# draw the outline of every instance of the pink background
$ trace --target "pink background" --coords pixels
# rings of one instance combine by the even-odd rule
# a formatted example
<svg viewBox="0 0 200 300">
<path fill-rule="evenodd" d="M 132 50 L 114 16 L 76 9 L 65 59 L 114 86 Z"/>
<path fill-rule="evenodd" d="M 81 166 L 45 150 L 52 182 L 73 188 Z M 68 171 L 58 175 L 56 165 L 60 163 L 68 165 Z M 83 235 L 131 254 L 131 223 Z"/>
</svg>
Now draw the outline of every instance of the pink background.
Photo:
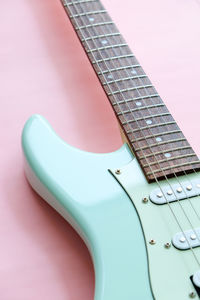
<svg viewBox="0 0 200 300">
<path fill-rule="evenodd" d="M 110 107 L 64 12 L 58 0 L 14 0 L 16 1 L 0 1 L 0 50 L 1 150 L 0 228 L 0 299 L 39 300 L 74 300 L 93 299 L 94 285 L 94 274 L 91 260 L 87 249 L 79 237 L 67 223 L 31 190 L 24 177 L 20 137 L 23 125 L 29 116 L 34 113 L 39 113 L 46 117 L 55 129 L 68 143 L 89 151 L 106 152 L 115 150 L 122 144 L 117 124 Z M 199 123 L 199 114 L 200 32 L 200 2 L 196 0 L 170 0 L 166 1 L 154 0 L 103 0 L 103 2 L 166 103 L 195 150 L 200 156 Z"/>
</svg>

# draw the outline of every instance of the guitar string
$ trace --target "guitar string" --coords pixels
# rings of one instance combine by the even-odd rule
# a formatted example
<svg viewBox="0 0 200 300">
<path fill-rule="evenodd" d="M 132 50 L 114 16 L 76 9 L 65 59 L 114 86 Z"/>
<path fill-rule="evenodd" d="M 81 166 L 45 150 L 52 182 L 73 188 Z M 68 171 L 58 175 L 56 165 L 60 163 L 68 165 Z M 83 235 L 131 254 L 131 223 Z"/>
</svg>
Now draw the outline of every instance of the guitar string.
<svg viewBox="0 0 200 300">
<path fill-rule="evenodd" d="M 178 178 L 175 172 L 173 172 L 174 176 L 182 189 L 182 190 L 186 197 L 192 209 L 196 215 L 199 220 L 200 220 L 200 216 L 199 216 L 197 211 L 194 207 L 189 196 L 187 194 L 181 182 Z M 200 239 L 196 230 L 187 216 L 185 211 L 182 206 L 179 200 L 178 198 L 178 200 L 179 204 L 190 225 L 194 230 L 196 236 L 200 243 Z M 181 167 L 181 169 L 191 186 L 192 186 L 192 182 L 190 181 L 190 177 L 188 180 L 188 175 Z M 151 103 L 153 104 L 154 108 L 158 110 L 158 114 L 159 112 L 159 108 L 156 108 L 154 104 L 153 100 L 151 96 L 148 97 L 151 99 Z M 168 157 L 166 160 L 171 171 L 173 171 L 173 170 L 169 162 Z M 105 25 L 110 33 L 112 33 L 111 29 L 110 31 L 110 26 Z M 103 14 L 103 16 L 101 16 L 101 20 L 104 22 L 106 21 Z M 137 79 L 141 82 L 141 86 L 143 84 L 142 80 L 139 76 Z M 127 71 L 127 69 L 125 69 L 126 74 L 127 74 L 127 78 L 130 77 L 128 72 Z M 157 147 L 161 150 L 164 150 L 160 146 L 158 143 Z M 117 44 L 118 41 L 116 40 L 116 36 L 111 37 L 114 39 Z M 121 48 L 119 46 L 119 50 L 123 55 L 123 52 Z M 162 115 L 160 116 L 164 123 L 165 121 Z M 147 96 L 148 94 L 146 88 L 146 86 L 144 89 L 146 93 Z M 142 96 L 139 90 L 137 89 L 138 92 L 140 96 Z M 103 30 L 101 30 L 103 33 L 105 36 L 105 31 Z M 113 48 L 113 50 L 117 55 L 115 48 Z M 175 196 L 175 191 L 173 188 L 173 193 Z M 147 111 L 150 113 L 149 109 L 147 107 Z M 149 127 L 151 134 L 152 137 L 152 132 L 150 128 Z M 141 117 L 143 117 L 141 113 L 139 112 Z M 193 167 L 193 174 L 195 170 Z M 166 127 L 169 129 L 168 124 Z M 131 113 L 131 111 L 129 108 L 129 112 Z M 134 82 L 134 86 L 135 88 L 135 84 Z M 126 103 L 127 105 L 127 101 L 125 101 Z M 122 35 L 121 38 L 123 39 Z"/>
<path fill-rule="evenodd" d="M 184 231 L 183 231 L 182 227 L 179 222 L 170 204 L 165 196 L 161 186 L 156 177 L 153 170 L 152 169 L 150 165 L 149 166 L 149 167 L 155 179 L 155 180 L 160 188 L 160 189 L 163 193 L 165 199 L 175 219 L 177 224 L 186 240 L 189 247 L 192 252 L 195 259 L 198 265 L 200 266 L 200 264 L 196 255 L 194 252 L 193 247 L 191 247 L 191 246 Z M 73 14 L 67 2 L 65 0 L 65 5 L 68 9 L 71 15 L 73 16 Z M 75 22 L 78 30 L 79 29 L 81 33 L 82 31 L 82 30 L 79 25 L 78 25 L 76 20 L 74 20 L 74 24 Z M 100 67 L 98 62 L 96 60 L 93 54 L 92 55 L 96 63 L 101 71 L 102 72 L 103 72 Z M 71 2 L 73 7 L 76 8 L 76 10 L 78 13 L 77 9 L 74 3 Z M 85 24 L 81 16 L 80 18 L 81 20 L 83 24 Z M 108 82 L 107 81 L 103 73 L 102 74 L 103 76 L 106 82 Z M 146 154 L 145 156 L 142 149 L 142 152 L 146 160 Z M 106 62 L 102 56 L 104 63 Z M 93 30 L 95 31 L 95 29 L 93 26 Z M 87 40 L 86 42 L 87 46 L 88 46 Z M 130 129 L 132 130 L 132 129 L 129 124 Z M 81 7 L 81 2 L 79 4 Z M 109 89 L 111 88 L 108 85 Z M 147 139 L 144 136 L 145 140 Z M 92 39 L 93 41 L 94 43 L 94 39 Z M 102 54 L 100 53 L 99 53 L 100 55 Z M 90 48 L 89 46 L 88 48 Z M 122 113 L 123 115 L 123 112 Z"/>
<path fill-rule="evenodd" d="M 186 211 L 185 210 L 180 202 L 180 201 L 176 195 L 175 191 L 172 187 L 167 177 L 166 175 L 165 178 L 167 181 L 175 196 L 178 203 L 190 226 L 193 231 L 193 232 L 196 236 L 196 237 L 200 244 L 200 240 L 197 232 L 192 223 L 187 215 Z M 191 206 L 194 211 L 197 215 L 198 216 L 197 212 L 196 211 L 191 202 L 191 201 L 187 195 L 182 185 L 178 179 L 175 173 L 174 174 L 176 178 L 183 190 L 187 199 L 188 199 Z M 115 54 L 116 58 L 117 57 L 117 53 L 115 49 L 113 48 L 111 48 Z M 101 18 L 104 24 L 106 22 L 105 18 L 101 16 Z M 102 35 L 105 35 L 105 32 L 102 28 Z M 170 165 L 168 159 L 167 161 L 169 166 L 172 171 L 172 169 Z M 122 50 L 120 47 L 119 49 L 122 55 L 123 54 Z M 129 75 L 126 69 L 125 70 L 126 72 L 128 76 L 130 76 Z M 153 131 L 149 130 L 150 131 L 152 136 L 153 136 L 152 132 Z M 98 51 L 98 47 L 95 47 L 97 51 Z M 138 89 L 138 93 L 140 94 L 141 97 L 141 95 Z M 115 39 L 116 41 L 116 37 L 112 37 Z M 147 93 L 146 89 L 145 87 L 146 95 Z M 163 173 L 162 171 L 163 175 L 165 175 L 164 172 Z M 83 7 L 82 10 L 84 13 Z M 96 31 L 95 34 L 97 37 Z M 153 99 L 150 96 L 151 100 Z M 86 3 L 87 9 L 88 7 Z M 111 31 L 110 29 L 110 33 L 112 33 Z M 130 108 L 129 106 L 129 110 L 130 112 Z M 142 80 L 141 83 L 143 84 Z M 139 80 L 141 80 L 140 77 Z M 152 104 L 154 104 L 153 101 Z M 97 33 L 99 34 L 98 31 Z M 159 145 L 158 146 L 160 149 Z M 95 42 L 94 44 L 96 44 Z M 125 102 L 127 102 L 126 100 Z M 94 30 L 95 32 L 95 29 Z M 123 41 L 122 42 L 123 44 Z M 106 49 L 105 50 L 106 52 Z M 149 110 L 148 111 L 149 113 Z"/>
<path fill-rule="evenodd" d="M 181 183 L 176 175 L 175 171 L 174 174 L 176 178 L 183 190 L 183 191 L 187 197 L 187 200 L 188 198 L 190 204 L 198 219 L 200 220 L 200 215 L 199 217 L 198 213 L 194 207 L 190 199 L 186 193 Z M 192 182 L 191 182 L 190 178 L 185 170 L 181 168 L 181 170 L 184 174 L 185 176 L 188 180 L 191 186 L 193 186 Z M 192 162 L 188 162 L 188 165 L 190 165 L 194 173 L 198 176 L 196 171 L 194 167 L 193 166 Z M 149 98 L 152 100 L 152 104 L 154 104 L 154 103 L 152 98 L 150 94 Z M 141 78 L 140 77 L 136 78 L 143 83 Z M 200 192 L 196 195 L 199 196 L 200 196 Z M 116 40 L 116 38 L 114 35 L 113 38 L 114 39 Z M 141 94 L 138 89 L 138 92 L 141 96 Z M 103 6 L 100 1 L 98 2 Z M 121 48 L 118 49 L 123 53 L 121 50 Z M 183 136 L 185 139 L 186 140 L 185 136 L 183 134 Z M 126 72 L 128 76 L 129 76 L 128 72 Z M 146 91 L 146 87 L 145 86 L 144 90 L 145 88 L 145 92 Z M 168 129 L 169 129 L 168 125 L 166 125 Z M 169 160 L 167 158 L 168 163 L 169 163 Z M 157 108 L 158 110 L 159 113 L 159 108 Z M 131 113 L 131 110 L 128 111 Z M 155 105 L 154 106 L 154 108 L 156 108 Z M 146 94 L 148 95 L 147 91 Z M 160 146 L 162 145 L 157 144 Z M 107 26 L 107 27 L 111 28 L 108 26 Z M 127 69 L 124 70 L 127 71 Z M 165 119 L 163 118 L 162 118 L 163 120 Z M 168 164 L 169 166 L 170 166 L 170 164 Z M 171 170 L 173 169 L 171 168 L 170 168 Z M 111 30 L 110 31 L 112 34 Z M 102 19 L 104 19 L 103 17 Z M 128 62 L 128 59 L 127 60 Z M 109 85 L 109 82 L 108 83 Z M 138 111 L 139 113 L 139 110 Z"/>
<path fill-rule="evenodd" d="M 191 248 L 188 240 L 187 243 L 188 241 L 188 246 Z M 183 236 L 184 235 L 185 235 L 183 231 L 182 229 Z M 82 21 L 84 24 L 83 20 Z M 185 239 L 187 240 L 187 238 Z M 95 44 L 95 43 L 94 42 L 94 44 Z M 98 49 L 98 48 L 97 47 L 97 49 Z M 101 53 L 100 52 L 100 54 L 101 54 Z M 93 56 L 94 58 L 94 55 Z M 154 177 L 155 177 L 155 176 L 154 175 Z M 167 179 L 167 178 L 166 177 L 166 179 Z M 166 198 L 166 200 L 167 200 L 167 199 Z M 179 225 L 180 225 L 180 224 L 179 223 Z"/>
<path fill-rule="evenodd" d="M 179 199 L 176 196 L 177 200 L 177 201 L 182 211 L 191 227 L 191 228 L 196 236 L 196 237 L 200 244 L 200 239 L 197 232 L 189 218 Z M 175 177 L 177 181 L 181 187 L 185 195 L 187 200 L 189 200 L 190 205 L 194 211 L 198 218 L 199 218 L 198 214 L 192 203 L 190 199 L 186 193 L 182 185 L 174 172 L 173 172 Z M 176 195 L 175 191 L 172 187 L 166 175 L 165 177 L 172 190 L 174 195 Z M 104 15 L 101 14 L 100 17 L 101 21 L 103 21 L 104 23 L 108 20 L 105 20 Z M 117 53 L 115 48 L 111 48 L 113 51 L 116 57 L 117 57 L 118 53 Z M 110 26 L 105 25 L 109 31 L 111 33 L 113 32 L 110 30 Z M 105 29 L 101 29 L 103 35 L 105 35 L 106 34 L 104 30 Z M 173 171 L 169 162 L 167 158 L 167 160 L 168 164 L 171 170 Z M 123 54 L 121 47 L 119 47 L 120 54 Z M 127 75 L 128 78 L 129 76 L 129 72 L 128 74 L 127 69 L 125 69 L 125 71 Z M 114 39 L 117 44 L 118 42 L 117 40 L 116 42 L 116 38 L 115 36 L 111 37 Z M 142 85 L 143 83 L 141 79 L 142 78 L 138 78 Z M 147 95 L 148 95 L 146 88 L 144 88 Z M 130 107 L 128 104 L 129 110 L 129 112 L 131 112 Z M 138 91 L 139 95 L 142 96 L 139 90 Z M 122 45 L 124 41 L 123 40 L 119 42 L 122 43 Z M 152 135 L 153 135 L 151 130 L 149 127 L 151 134 Z M 160 147 L 160 145 L 158 145 L 159 149 L 162 150 Z M 151 97 L 150 98 L 153 104 L 154 104 Z M 124 37 L 120 36 L 121 39 L 124 39 L 122 38 Z M 148 107 L 147 109 L 150 114 Z M 164 118 L 161 117 L 165 122 Z M 89 7 L 86 4 L 87 8 Z M 127 101 L 125 101 L 126 103 L 127 105 Z M 132 115 L 131 113 L 132 117 L 135 117 Z M 96 48 L 97 50 L 99 49 L 97 48 Z M 135 82 L 134 85 L 135 87 Z M 109 30 L 108 28 L 109 26 Z M 143 119 L 144 121 L 144 118 Z M 167 127 L 168 129 L 168 126 Z M 164 172 L 163 173 L 164 175 Z"/>
</svg>

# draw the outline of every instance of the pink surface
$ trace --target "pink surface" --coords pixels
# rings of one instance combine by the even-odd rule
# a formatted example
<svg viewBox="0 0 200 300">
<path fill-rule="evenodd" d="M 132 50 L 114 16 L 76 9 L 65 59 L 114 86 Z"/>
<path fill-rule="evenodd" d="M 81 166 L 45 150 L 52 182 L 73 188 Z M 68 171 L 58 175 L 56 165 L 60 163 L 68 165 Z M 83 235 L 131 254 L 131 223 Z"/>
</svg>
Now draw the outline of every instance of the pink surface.
<svg viewBox="0 0 200 300">
<path fill-rule="evenodd" d="M 64 12 L 58 0 L 20 0 L 16 1 L 0 1 L 0 39 L 1 43 L 0 55 L 1 143 L 1 157 L 0 222 L 0 260 L 0 300 L 18 299 L 23 300 L 35 299 L 62 300 L 74 300 L 93 299 L 94 279 L 92 263 L 87 249 L 79 237 L 67 223 L 30 189 L 24 177 L 20 136 L 24 123 L 31 114 L 39 113 L 46 117 L 59 134 L 69 143 L 86 150 L 100 152 L 112 151 L 122 145 L 116 121 L 106 99 Z M 199 156 L 200 155 L 199 124 L 199 108 L 200 32 L 200 2 L 193 0 L 175 0 L 162 1 L 104 0 L 103 2 L 166 103 Z"/>
</svg>

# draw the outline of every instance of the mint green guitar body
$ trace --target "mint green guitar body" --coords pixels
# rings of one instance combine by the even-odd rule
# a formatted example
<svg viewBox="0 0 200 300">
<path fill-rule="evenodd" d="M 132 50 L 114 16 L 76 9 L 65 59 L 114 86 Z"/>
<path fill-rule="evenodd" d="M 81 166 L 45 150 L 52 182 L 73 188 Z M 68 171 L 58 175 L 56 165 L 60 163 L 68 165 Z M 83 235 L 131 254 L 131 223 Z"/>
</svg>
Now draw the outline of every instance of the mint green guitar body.
<svg viewBox="0 0 200 300">
<path fill-rule="evenodd" d="M 25 168 L 27 177 L 32 187 L 74 227 L 86 243 L 91 254 L 95 269 L 95 300 L 150 300 L 154 299 L 163 300 L 185 300 L 190 298 L 190 293 L 195 291 L 190 279 L 191 275 L 198 270 L 198 266 L 192 255 L 191 251 L 181 251 L 172 246 L 167 249 L 164 244 L 171 241 L 173 234 L 180 231 L 169 212 L 168 205 L 156 205 L 150 202 L 146 203 L 142 202 L 142 197 L 148 197 L 152 189 L 156 187 L 156 184 L 148 184 L 136 160 L 126 144 L 116 152 L 105 154 L 98 154 L 85 152 L 68 145 L 58 137 L 49 125 L 42 117 L 35 115 L 28 120 L 23 131 L 22 142 L 25 159 Z M 187 222 L 181 213 L 178 204 L 173 204 L 184 230 L 189 229 Z M 188 210 L 194 226 L 199 227 L 199 219 L 195 218 L 187 203 L 184 209 Z M 153 246 L 148 242 L 154 238 L 156 242 Z M 121 174 L 115 174 L 115 169 L 121 169 Z M 199 256 L 199 249 L 195 248 L 195 253 Z M 197 205 L 197 200 L 193 199 L 193 205 Z M 200 211 L 199 203 L 196 209 Z"/>
</svg>

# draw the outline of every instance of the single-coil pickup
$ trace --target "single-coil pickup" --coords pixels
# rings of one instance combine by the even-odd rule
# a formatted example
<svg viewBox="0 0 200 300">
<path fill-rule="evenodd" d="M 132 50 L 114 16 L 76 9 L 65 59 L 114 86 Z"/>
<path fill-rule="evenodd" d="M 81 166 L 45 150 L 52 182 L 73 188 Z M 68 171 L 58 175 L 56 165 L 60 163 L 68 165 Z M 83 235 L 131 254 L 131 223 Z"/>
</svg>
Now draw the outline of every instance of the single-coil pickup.
<svg viewBox="0 0 200 300">
<path fill-rule="evenodd" d="M 189 182 L 182 182 L 174 184 L 169 185 L 164 185 L 152 191 L 150 195 L 150 199 L 153 203 L 158 204 L 165 204 L 169 202 L 172 202 L 186 199 L 192 197 L 200 195 L 200 180 L 193 180 L 188 183 Z"/>
<path fill-rule="evenodd" d="M 194 248 L 200 246 L 200 228 L 195 228 L 197 229 L 186 230 L 188 231 L 180 232 L 176 233 L 172 240 L 173 245 L 178 249 L 181 250 L 186 250 L 192 248 Z"/>
</svg>

